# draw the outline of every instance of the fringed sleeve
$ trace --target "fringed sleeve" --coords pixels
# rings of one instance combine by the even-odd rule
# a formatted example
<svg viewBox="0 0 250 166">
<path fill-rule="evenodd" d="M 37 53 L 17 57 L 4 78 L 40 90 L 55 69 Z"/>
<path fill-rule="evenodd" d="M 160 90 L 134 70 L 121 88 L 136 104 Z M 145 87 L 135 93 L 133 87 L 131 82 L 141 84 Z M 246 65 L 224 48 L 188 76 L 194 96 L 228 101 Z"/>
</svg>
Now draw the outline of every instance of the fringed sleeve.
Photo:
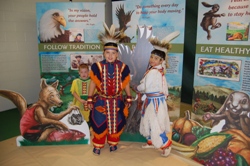
<svg viewBox="0 0 250 166">
<path fill-rule="evenodd" d="M 95 63 L 91 66 L 90 76 L 91 80 L 95 83 L 98 89 L 100 89 L 101 81 L 101 74 L 100 70 L 101 70 L 98 65 L 99 64 Z"/>
<path fill-rule="evenodd" d="M 126 85 L 129 84 L 130 80 L 130 70 L 128 66 L 124 64 L 123 63 L 122 74 L 121 72 L 122 78 L 121 77 L 122 83 L 122 89 L 125 89 Z"/>
<path fill-rule="evenodd" d="M 128 118 L 129 112 L 128 107 L 125 107 L 123 111 L 125 117 Z"/>
</svg>

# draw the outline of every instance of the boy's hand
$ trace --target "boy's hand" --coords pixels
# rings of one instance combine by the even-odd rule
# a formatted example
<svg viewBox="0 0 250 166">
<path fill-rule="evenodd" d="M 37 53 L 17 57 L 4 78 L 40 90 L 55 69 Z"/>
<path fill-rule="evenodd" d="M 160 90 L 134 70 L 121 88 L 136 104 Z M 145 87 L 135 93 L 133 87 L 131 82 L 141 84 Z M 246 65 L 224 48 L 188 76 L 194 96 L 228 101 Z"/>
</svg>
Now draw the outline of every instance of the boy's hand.
<svg viewBox="0 0 250 166">
<path fill-rule="evenodd" d="M 92 96 L 88 96 L 87 103 L 89 109 L 92 110 L 93 108 L 93 97 Z"/>
<path fill-rule="evenodd" d="M 131 96 L 127 96 L 126 98 L 125 105 L 129 108 L 131 106 L 132 102 L 132 97 Z"/>
</svg>

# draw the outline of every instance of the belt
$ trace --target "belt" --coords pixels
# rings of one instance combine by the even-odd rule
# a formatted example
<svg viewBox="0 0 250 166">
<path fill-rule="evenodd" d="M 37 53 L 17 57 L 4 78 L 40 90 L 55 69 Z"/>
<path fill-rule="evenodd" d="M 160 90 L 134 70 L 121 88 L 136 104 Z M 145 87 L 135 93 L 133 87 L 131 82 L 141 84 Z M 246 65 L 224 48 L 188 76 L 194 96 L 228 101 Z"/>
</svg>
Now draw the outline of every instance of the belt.
<svg viewBox="0 0 250 166">
<path fill-rule="evenodd" d="M 115 98 L 121 97 L 121 94 L 114 95 L 110 96 L 110 95 L 99 94 L 99 97 L 106 98 L 110 99 Z"/>
<path fill-rule="evenodd" d="M 164 96 L 164 94 L 162 93 L 155 93 L 149 94 L 149 93 L 145 95 L 148 97 L 157 97 Z"/>
</svg>

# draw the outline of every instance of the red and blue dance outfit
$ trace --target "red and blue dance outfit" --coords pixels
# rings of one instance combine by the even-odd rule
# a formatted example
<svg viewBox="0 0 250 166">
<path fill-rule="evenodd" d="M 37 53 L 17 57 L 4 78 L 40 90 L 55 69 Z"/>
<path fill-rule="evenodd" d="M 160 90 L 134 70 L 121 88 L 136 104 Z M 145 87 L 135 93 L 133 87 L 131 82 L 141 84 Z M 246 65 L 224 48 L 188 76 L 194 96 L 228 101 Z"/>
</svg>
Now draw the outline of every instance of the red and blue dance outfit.
<svg viewBox="0 0 250 166">
<path fill-rule="evenodd" d="M 123 130 L 126 123 L 126 119 L 128 116 L 128 109 L 125 105 L 123 99 L 122 92 L 125 88 L 128 83 L 129 85 L 130 77 L 130 72 L 129 67 L 125 64 L 118 60 L 115 60 L 115 62 L 110 63 L 105 60 L 95 63 L 91 66 L 90 77 L 96 85 L 97 92 L 98 94 L 95 100 L 93 109 L 91 112 L 91 122 L 93 130 L 94 136 L 93 140 L 93 144 L 95 148 L 103 148 L 107 137 L 108 144 L 113 146 L 117 145 L 120 139 L 120 134 L 121 136 Z"/>
</svg>

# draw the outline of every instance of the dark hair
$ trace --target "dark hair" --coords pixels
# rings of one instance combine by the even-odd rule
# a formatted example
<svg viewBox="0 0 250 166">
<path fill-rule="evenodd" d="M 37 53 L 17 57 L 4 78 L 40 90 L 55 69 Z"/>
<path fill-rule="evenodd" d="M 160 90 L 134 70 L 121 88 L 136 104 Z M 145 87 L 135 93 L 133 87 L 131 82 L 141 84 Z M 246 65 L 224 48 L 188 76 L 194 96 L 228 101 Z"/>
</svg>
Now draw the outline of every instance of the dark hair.
<svg viewBox="0 0 250 166">
<path fill-rule="evenodd" d="M 104 47 L 104 51 L 107 50 L 114 50 L 118 52 L 118 45 L 117 44 L 112 42 L 109 42 L 105 44 Z"/>
<path fill-rule="evenodd" d="M 156 50 L 154 50 L 150 53 L 158 56 L 165 60 L 166 55 L 165 52 L 158 50 L 154 49 Z"/>
<path fill-rule="evenodd" d="M 81 58 L 81 55 L 77 55 L 77 56 L 74 57 L 76 58 Z"/>
<path fill-rule="evenodd" d="M 115 43 L 109 42 L 104 45 L 105 46 L 112 46 L 117 47 L 119 46 Z"/>
<path fill-rule="evenodd" d="M 79 33 L 75 36 L 83 36 L 81 35 L 83 34 Z"/>
</svg>

